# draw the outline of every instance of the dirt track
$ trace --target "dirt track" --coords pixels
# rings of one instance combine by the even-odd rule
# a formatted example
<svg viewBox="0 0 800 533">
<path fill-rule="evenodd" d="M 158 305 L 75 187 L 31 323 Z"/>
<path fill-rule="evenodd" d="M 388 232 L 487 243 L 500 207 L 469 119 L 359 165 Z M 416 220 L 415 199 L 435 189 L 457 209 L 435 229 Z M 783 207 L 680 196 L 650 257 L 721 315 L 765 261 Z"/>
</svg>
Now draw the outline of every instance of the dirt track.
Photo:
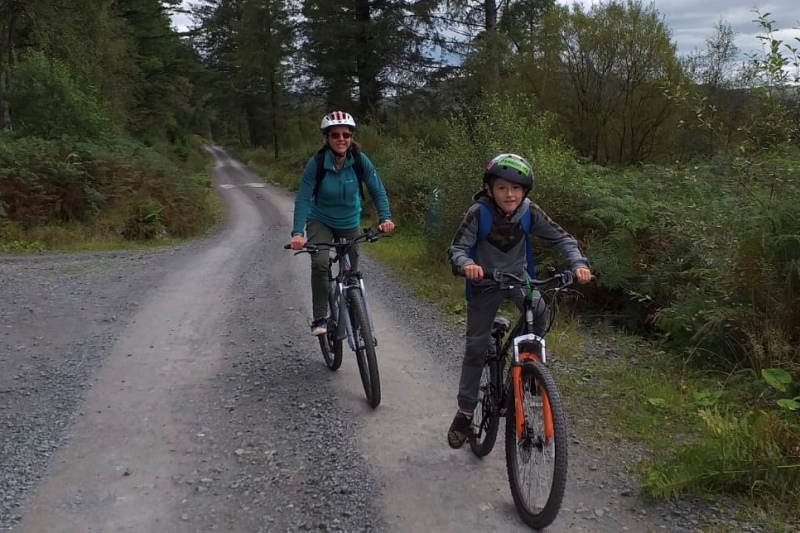
<svg viewBox="0 0 800 533">
<path fill-rule="evenodd" d="M 516 517 L 506 479 L 502 445 L 483 461 L 447 447 L 444 434 L 452 416 L 462 342 L 458 333 L 438 324 L 435 309 L 412 298 L 373 262 L 364 262 L 375 317 L 384 402 L 375 412 L 366 405 L 352 354 L 346 351 L 344 367 L 334 374 L 326 369 L 306 325 L 310 307 L 307 257 L 285 253 L 293 204 L 289 194 L 262 182 L 220 150 L 213 149 L 215 181 L 231 211 L 225 230 L 207 240 L 167 251 L 0 259 L 4 303 L 0 313 L 4 329 L 0 344 L 0 501 L 0 525 L 27 532 L 84 532 L 295 531 L 300 530 L 438 532 L 475 531 L 527 531 Z M 643 513 L 620 472 L 573 432 L 570 439 L 570 479 L 562 513 L 548 532 L 685 531 L 664 526 L 658 512 Z"/>
</svg>

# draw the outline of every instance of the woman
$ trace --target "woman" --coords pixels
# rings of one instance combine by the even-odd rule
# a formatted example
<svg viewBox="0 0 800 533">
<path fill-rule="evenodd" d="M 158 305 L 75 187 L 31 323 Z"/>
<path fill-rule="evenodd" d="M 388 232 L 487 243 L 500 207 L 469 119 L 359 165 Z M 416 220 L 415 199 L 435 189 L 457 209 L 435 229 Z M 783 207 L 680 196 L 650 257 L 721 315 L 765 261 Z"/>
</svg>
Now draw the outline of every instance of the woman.
<svg viewBox="0 0 800 533">
<path fill-rule="evenodd" d="M 356 125 L 351 115 L 341 111 L 334 111 L 323 117 L 320 127 L 324 137 L 324 143 L 320 151 L 307 162 L 295 201 L 291 248 L 300 251 L 307 241 L 315 243 L 329 243 L 342 238 L 353 238 L 358 234 L 362 208 L 361 197 L 361 181 L 365 184 L 377 209 L 380 222 L 378 228 L 381 232 L 391 232 L 395 226 L 392 221 L 386 191 L 369 158 L 361 152 L 358 144 L 353 141 L 353 135 Z M 328 254 L 313 254 L 312 259 L 311 276 L 313 319 L 310 330 L 314 336 L 327 333 L 328 300 Z M 357 269 L 358 245 L 351 247 L 350 258 L 353 270 Z M 318 172 L 317 161 L 321 161 L 325 172 Z"/>
</svg>

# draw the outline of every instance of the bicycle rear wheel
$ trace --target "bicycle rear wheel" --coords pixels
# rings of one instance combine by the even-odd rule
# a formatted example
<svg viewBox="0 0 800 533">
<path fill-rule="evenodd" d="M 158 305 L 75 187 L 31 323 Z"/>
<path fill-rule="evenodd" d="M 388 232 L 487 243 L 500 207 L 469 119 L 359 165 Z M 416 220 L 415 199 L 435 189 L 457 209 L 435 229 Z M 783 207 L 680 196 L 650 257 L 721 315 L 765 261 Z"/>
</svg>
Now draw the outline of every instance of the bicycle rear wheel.
<svg viewBox="0 0 800 533">
<path fill-rule="evenodd" d="M 514 398 L 513 385 L 509 395 L 506 422 L 506 461 L 511 491 L 518 514 L 526 525 L 534 529 L 543 529 L 554 521 L 560 509 L 565 489 L 568 459 L 566 424 L 561 399 L 554 380 L 545 366 L 537 362 L 526 362 L 520 369 L 521 381 L 519 405 Z M 522 416 L 521 435 L 517 433 L 517 422 Z"/>
<path fill-rule="evenodd" d="M 327 334 L 319 335 L 318 338 L 323 357 L 327 366 L 331 371 L 335 371 L 339 369 L 342 363 L 343 353 L 343 341 L 337 338 L 337 329 L 336 325 L 331 323 L 329 318 Z"/>
<path fill-rule="evenodd" d="M 474 411 L 472 421 L 472 429 L 474 437 L 470 439 L 470 448 L 476 456 L 482 458 L 491 452 L 496 442 L 500 420 L 500 412 L 498 400 L 499 394 L 497 390 L 499 367 L 498 362 L 487 356 L 482 372 L 478 396 L 478 403 Z M 494 338 L 489 341 L 494 343 Z"/>
<path fill-rule="evenodd" d="M 373 335 L 360 290 L 352 287 L 348 292 L 348 303 L 352 319 L 352 324 L 356 349 L 356 356 L 360 375 L 368 403 L 372 408 L 376 408 L 381 402 L 381 388 Z"/>
</svg>

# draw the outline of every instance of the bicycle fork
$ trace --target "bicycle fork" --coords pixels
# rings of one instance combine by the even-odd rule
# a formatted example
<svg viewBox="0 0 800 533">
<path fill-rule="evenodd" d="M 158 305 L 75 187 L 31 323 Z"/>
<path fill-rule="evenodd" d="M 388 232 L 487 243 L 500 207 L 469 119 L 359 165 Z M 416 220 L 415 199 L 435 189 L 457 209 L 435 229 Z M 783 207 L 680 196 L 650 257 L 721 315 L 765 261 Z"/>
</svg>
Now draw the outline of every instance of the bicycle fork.
<svg viewBox="0 0 800 533">
<path fill-rule="evenodd" d="M 374 346 L 377 347 L 378 345 L 377 337 L 375 335 L 375 329 L 369 302 L 367 295 L 363 278 L 359 278 L 359 286 L 361 291 L 362 299 L 364 303 L 366 313 L 369 321 L 371 333 L 372 333 Z"/>
<path fill-rule="evenodd" d="M 330 308 L 337 325 L 336 332 L 337 339 L 342 339 L 347 338 L 348 344 L 352 351 L 356 351 L 356 341 L 354 337 L 350 314 L 348 308 L 346 291 L 352 287 L 338 281 L 335 286 L 331 284 Z"/>
<path fill-rule="evenodd" d="M 515 409 L 515 431 L 518 439 L 524 438 L 526 424 L 522 401 L 522 391 L 523 387 L 522 374 L 523 365 L 529 361 L 545 364 L 546 360 L 545 339 L 535 334 L 525 334 L 514 338 L 512 367 L 510 368 Z M 546 393 L 537 381 L 536 386 L 542 401 L 544 424 L 544 436 L 545 444 L 549 444 L 552 440 L 554 435 L 554 425 L 549 400 Z M 520 345 L 524 343 L 534 343 L 540 346 L 541 351 L 540 355 L 525 351 L 520 352 Z"/>
</svg>

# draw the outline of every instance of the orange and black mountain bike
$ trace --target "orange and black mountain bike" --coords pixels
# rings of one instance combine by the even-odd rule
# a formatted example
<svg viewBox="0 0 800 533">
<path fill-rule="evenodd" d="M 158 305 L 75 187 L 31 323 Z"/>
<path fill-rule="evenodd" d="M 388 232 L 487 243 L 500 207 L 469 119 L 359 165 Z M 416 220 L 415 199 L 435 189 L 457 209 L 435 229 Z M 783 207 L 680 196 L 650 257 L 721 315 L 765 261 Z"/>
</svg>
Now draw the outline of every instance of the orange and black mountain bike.
<svg viewBox="0 0 800 533">
<path fill-rule="evenodd" d="M 522 279 L 508 272 L 492 271 L 491 278 L 499 287 L 507 289 L 523 288 L 525 295 L 521 317 L 511 333 L 509 320 L 499 316 L 495 318 L 479 391 L 478 405 L 474 411 L 470 447 L 475 455 L 482 457 L 490 453 L 495 445 L 501 417 L 506 417 L 505 441 L 507 470 L 515 507 L 524 523 L 535 529 L 545 528 L 554 521 L 560 509 L 566 485 L 568 458 L 566 422 L 560 395 L 555 382 L 546 365 L 545 333 L 540 336 L 534 333 L 534 299 L 538 294 L 533 287 L 550 287 L 542 292 L 550 301 L 550 316 L 548 332 L 556 313 L 556 298 L 573 283 L 573 273 L 569 271 L 559 272 L 549 268 L 548 279 Z"/>
</svg>

